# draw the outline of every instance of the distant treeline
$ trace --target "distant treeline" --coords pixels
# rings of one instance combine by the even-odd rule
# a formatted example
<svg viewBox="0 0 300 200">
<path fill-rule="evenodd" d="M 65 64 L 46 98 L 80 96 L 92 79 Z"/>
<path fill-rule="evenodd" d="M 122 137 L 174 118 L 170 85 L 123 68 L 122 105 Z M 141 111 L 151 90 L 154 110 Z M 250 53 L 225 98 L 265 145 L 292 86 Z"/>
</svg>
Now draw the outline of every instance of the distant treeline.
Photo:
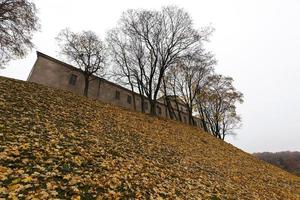
<svg viewBox="0 0 300 200">
<path fill-rule="evenodd" d="M 300 176 L 300 152 L 294 152 L 287 151 L 283 152 L 279 152 L 273 153 L 268 152 L 258 153 L 254 153 L 254 155 L 260 159 L 265 161 L 269 163 L 279 167 L 285 170 L 298 176 Z"/>
</svg>

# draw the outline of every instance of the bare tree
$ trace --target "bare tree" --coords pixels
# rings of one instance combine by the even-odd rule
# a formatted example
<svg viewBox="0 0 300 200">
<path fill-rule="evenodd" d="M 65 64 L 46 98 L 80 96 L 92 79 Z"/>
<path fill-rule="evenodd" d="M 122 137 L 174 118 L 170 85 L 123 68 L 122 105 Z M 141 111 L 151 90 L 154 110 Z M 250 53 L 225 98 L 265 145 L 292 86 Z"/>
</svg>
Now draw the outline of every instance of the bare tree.
<svg viewBox="0 0 300 200">
<path fill-rule="evenodd" d="M 163 8 L 161 11 L 143 10 L 129 10 L 122 15 L 118 27 L 107 35 L 112 46 L 120 45 L 127 48 L 115 48 L 114 56 L 119 58 L 114 60 L 123 60 L 115 66 L 126 69 L 118 71 L 124 72 L 124 77 L 128 79 L 130 77 L 135 87 L 143 97 L 144 94 L 150 101 L 150 113 L 156 116 L 156 103 L 158 95 L 162 85 L 164 74 L 171 68 L 183 57 L 189 52 L 193 51 L 197 51 L 202 48 L 202 44 L 210 33 L 210 29 L 206 29 L 201 31 L 197 31 L 193 27 L 192 21 L 188 13 L 181 9 L 172 6 Z M 126 66 L 126 62 L 131 64 Z"/>
<path fill-rule="evenodd" d="M 113 69 L 112 74 L 116 81 L 121 83 L 123 85 L 129 85 L 132 92 L 135 92 L 135 88 L 137 84 L 135 81 L 134 72 L 133 74 L 134 61 L 132 60 L 133 54 L 129 55 L 129 54 L 134 52 L 134 50 L 130 43 L 128 42 L 128 38 L 124 37 L 124 35 L 120 34 L 119 33 L 117 29 L 113 29 L 108 33 L 107 42 L 108 40 L 109 49 L 113 65 Z M 136 101 L 134 93 L 133 95 L 133 100 L 134 110 L 136 110 Z"/>
<path fill-rule="evenodd" d="M 24 57 L 27 53 L 33 46 L 32 40 L 33 34 L 35 31 L 39 30 L 40 26 L 38 22 L 37 11 L 36 7 L 34 3 L 27 0 L 0 0 L 0 68 L 4 68 L 5 64 L 13 59 L 20 58 Z"/>
<path fill-rule="evenodd" d="M 172 99 L 170 99 L 171 94 L 172 90 L 170 88 L 170 84 L 169 84 L 171 80 L 171 76 L 167 76 L 169 75 L 167 73 L 163 78 L 163 82 L 162 93 L 164 98 L 164 102 L 166 106 L 166 108 L 165 112 L 168 113 L 169 113 L 169 117 L 172 119 L 180 120 L 181 122 L 181 116 L 179 111 L 178 113 L 178 117 L 176 114 L 173 106 L 172 105 Z M 176 100 L 177 109 L 178 107 L 177 101 Z M 178 108 L 177 110 L 179 110 Z"/>
<path fill-rule="evenodd" d="M 190 126 L 195 124 L 193 116 L 193 113 L 196 97 L 204 86 L 206 84 L 207 78 L 211 73 L 216 62 L 213 55 L 210 53 L 200 52 L 196 52 L 196 53 L 188 55 L 180 60 L 176 66 L 169 72 L 170 80 L 168 83 L 172 91 L 174 96 L 178 96 L 175 99 L 176 106 L 179 107 L 177 102 L 178 98 L 184 103 L 188 113 L 188 119 Z"/>
<path fill-rule="evenodd" d="M 213 75 L 208 78 L 208 83 L 202 91 L 198 94 L 197 98 L 197 102 L 199 113 L 202 118 L 205 122 L 206 129 L 215 136 L 223 140 L 224 140 L 226 135 L 233 134 L 235 129 L 239 128 L 241 120 L 240 116 L 236 113 L 236 103 L 243 103 L 243 94 L 235 89 L 232 84 L 233 80 L 231 77 L 225 77 L 221 75 Z"/>
<path fill-rule="evenodd" d="M 85 84 L 83 95 L 88 96 L 89 83 L 93 78 L 93 76 L 102 76 L 104 73 L 104 68 L 106 53 L 106 48 L 104 44 L 93 31 L 84 31 L 77 33 L 72 32 L 68 29 L 65 29 L 60 32 L 56 38 L 58 42 L 61 49 L 61 53 L 66 56 L 69 61 L 73 63 L 79 68 L 83 71 L 84 78 Z"/>
</svg>

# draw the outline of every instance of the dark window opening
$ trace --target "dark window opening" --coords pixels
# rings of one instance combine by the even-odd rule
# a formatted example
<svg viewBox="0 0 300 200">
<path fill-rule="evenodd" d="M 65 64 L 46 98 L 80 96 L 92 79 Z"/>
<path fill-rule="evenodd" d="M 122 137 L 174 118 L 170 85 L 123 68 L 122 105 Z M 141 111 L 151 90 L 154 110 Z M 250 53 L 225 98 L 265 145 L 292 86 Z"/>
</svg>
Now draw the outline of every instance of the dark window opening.
<svg viewBox="0 0 300 200">
<path fill-rule="evenodd" d="M 69 81 L 70 86 L 71 85 L 75 85 L 77 80 L 77 75 L 73 74 L 71 74 Z"/>
<path fill-rule="evenodd" d="M 120 91 L 116 90 L 115 97 L 115 99 L 119 100 L 120 98 Z"/>
<path fill-rule="evenodd" d="M 129 94 L 127 97 L 127 103 L 130 104 L 131 104 L 132 100 L 132 98 Z"/>
</svg>

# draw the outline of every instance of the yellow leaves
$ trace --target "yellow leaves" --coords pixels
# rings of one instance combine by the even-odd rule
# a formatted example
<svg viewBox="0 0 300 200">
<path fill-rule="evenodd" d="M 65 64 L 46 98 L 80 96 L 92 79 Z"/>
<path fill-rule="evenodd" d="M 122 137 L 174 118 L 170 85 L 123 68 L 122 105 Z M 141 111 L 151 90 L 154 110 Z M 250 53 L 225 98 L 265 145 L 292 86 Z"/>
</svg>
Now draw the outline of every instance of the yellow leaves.
<svg viewBox="0 0 300 200">
<path fill-rule="evenodd" d="M 160 196 L 157 196 L 156 199 L 158 200 L 162 200 L 164 199 Z"/>
<path fill-rule="evenodd" d="M 0 166 L 0 173 L 2 174 L 7 173 L 10 169 L 6 167 Z"/>
<path fill-rule="evenodd" d="M 101 167 L 107 170 L 113 169 L 111 168 L 115 166 L 115 161 L 111 159 L 105 159 L 107 160 L 103 160 L 100 165 Z"/>
<path fill-rule="evenodd" d="M 0 181 L 3 181 L 8 178 L 6 177 L 13 171 L 11 169 L 4 167 L 0 166 Z"/>
<path fill-rule="evenodd" d="M 33 180 L 32 177 L 28 176 L 26 177 L 22 180 L 22 182 L 27 183 L 32 181 Z"/>
<path fill-rule="evenodd" d="M 29 148 L 29 143 L 24 143 L 19 146 L 20 148 L 25 150 Z"/>
<path fill-rule="evenodd" d="M 50 194 L 55 197 L 56 196 L 58 195 L 58 192 L 54 190 L 50 191 Z"/>
<path fill-rule="evenodd" d="M 57 187 L 54 182 L 48 182 L 47 181 L 46 186 L 48 190 L 53 190 L 57 188 Z"/>
<path fill-rule="evenodd" d="M 2 193 L 2 195 L 9 193 L 8 192 L 7 188 L 3 187 L 0 187 L 0 197 Z"/>
<path fill-rule="evenodd" d="M 80 156 L 76 156 L 73 158 L 73 162 L 79 166 L 81 166 L 82 162 L 82 160 Z"/>
<path fill-rule="evenodd" d="M 75 193 L 80 193 L 80 190 L 76 187 L 78 186 L 71 186 L 72 191 Z"/>
<path fill-rule="evenodd" d="M 81 200 L 81 197 L 79 195 L 75 195 L 74 197 L 73 195 L 71 199 L 74 200 Z"/>
<path fill-rule="evenodd" d="M 72 176 L 71 174 L 68 174 L 62 177 L 64 178 L 62 179 L 69 180 L 73 177 Z"/>
<path fill-rule="evenodd" d="M 79 176 L 73 176 L 69 182 L 69 185 L 74 185 L 81 182 L 81 177 Z"/>
<path fill-rule="evenodd" d="M 77 135 L 73 132 L 69 132 L 67 133 L 68 137 L 75 138 L 76 136 Z"/>
<path fill-rule="evenodd" d="M 32 199 L 79 199 L 85 197 L 101 199 L 153 198 L 176 199 L 259 199 L 300 199 L 300 179 L 290 175 L 254 159 L 249 155 L 206 134 L 202 133 L 198 129 L 168 120 L 161 120 L 149 117 L 140 113 L 131 112 L 106 104 L 75 96 L 69 93 L 11 80 L 0 78 L 0 96 L 5 102 L 5 107 L 0 107 L 0 126 L 5 128 L 5 143 L 0 136 L 0 198 L 7 199 L 27 198 Z M 73 125 L 80 116 L 80 128 Z M 13 107 L 20 107 L 17 116 Z M 32 120 L 38 117 L 39 121 Z M 35 130 L 31 129 L 34 124 Z"/>
<path fill-rule="evenodd" d="M 116 200 L 120 199 L 121 195 L 121 193 L 120 192 L 116 192 L 112 190 L 109 190 L 108 195 L 105 195 L 111 199 L 115 199 Z"/>
<path fill-rule="evenodd" d="M 14 179 L 11 183 L 14 184 L 18 183 L 22 180 L 19 178 Z"/>
<path fill-rule="evenodd" d="M 49 193 L 43 190 L 44 191 L 40 191 L 39 194 L 38 194 L 40 199 L 48 199 L 49 195 Z"/>
<path fill-rule="evenodd" d="M 25 158 L 24 160 L 23 158 L 21 162 L 24 164 L 27 164 L 29 161 L 29 159 Z"/>
<path fill-rule="evenodd" d="M 22 169 L 18 169 L 16 172 L 21 175 L 24 174 L 25 171 Z"/>
<path fill-rule="evenodd" d="M 111 189 L 115 189 L 121 185 L 121 181 L 116 177 L 112 177 L 109 181 L 109 183 L 108 184 Z"/>
<path fill-rule="evenodd" d="M 23 186 L 19 184 L 14 184 L 14 183 L 10 185 L 9 184 L 8 191 L 11 192 L 18 192 L 22 187 L 23 189 Z"/>
<path fill-rule="evenodd" d="M 142 197 L 142 193 L 139 191 L 137 191 L 135 195 L 135 198 L 140 199 Z"/>
<path fill-rule="evenodd" d="M 12 149 L 10 153 L 15 156 L 19 156 L 20 154 L 19 150 L 17 148 L 13 148 L 15 149 Z"/>
</svg>

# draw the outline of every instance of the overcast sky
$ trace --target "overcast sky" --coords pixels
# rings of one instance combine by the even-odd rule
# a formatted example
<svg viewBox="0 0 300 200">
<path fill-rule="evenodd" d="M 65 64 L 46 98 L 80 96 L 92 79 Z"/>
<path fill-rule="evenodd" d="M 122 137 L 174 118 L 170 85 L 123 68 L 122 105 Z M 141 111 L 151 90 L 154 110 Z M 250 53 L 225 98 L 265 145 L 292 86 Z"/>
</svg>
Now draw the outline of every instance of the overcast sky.
<svg viewBox="0 0 300 200">
<path fill-rule="evenodd" d="M 54 57 L 60 58 L 55 38 L 60 30 L 68 26 L 72 31 L 91 30 L 95 32 L 104 40 L 106 31 L 115 26 L 122 12 L 130 8 L 144 8 L 159 9 L 163 6 L 170 5 L 176 5 L 184 8 L 190 13 L 196 28 L 211 24 L 216 30 L 207 46 L 208 49 L 214 52 L 218 61 L 216 72 L 231 76 L 235 79 L 234 86 L 244 94 L 245 103 L 239 106 L 239 111 L 243 119 L 243 127 L 237 131 L 237 137 L 228 137 L 227 141 L 247 152 L 276 151 L 300 151 L 300 67 L 300 26 L 299 22 L 300 16 L 300 1 L 296 0 L 225 0 L 197 0 L 193 1 L 185 0 L 170 1 L 166 0 L 132 0 L 128 1 L 116 0 L 103 1 L 81 0 L 36 0 L 42 27 L 41 31 L 35 34 L 34 41 L 36 48 L 25 58 L 21 60 L 10 62 L 5 70 L 0 70 L 0 75 L 20 79 L 25 81 L 36 59 L 35 49 Z"/>
</svg>

